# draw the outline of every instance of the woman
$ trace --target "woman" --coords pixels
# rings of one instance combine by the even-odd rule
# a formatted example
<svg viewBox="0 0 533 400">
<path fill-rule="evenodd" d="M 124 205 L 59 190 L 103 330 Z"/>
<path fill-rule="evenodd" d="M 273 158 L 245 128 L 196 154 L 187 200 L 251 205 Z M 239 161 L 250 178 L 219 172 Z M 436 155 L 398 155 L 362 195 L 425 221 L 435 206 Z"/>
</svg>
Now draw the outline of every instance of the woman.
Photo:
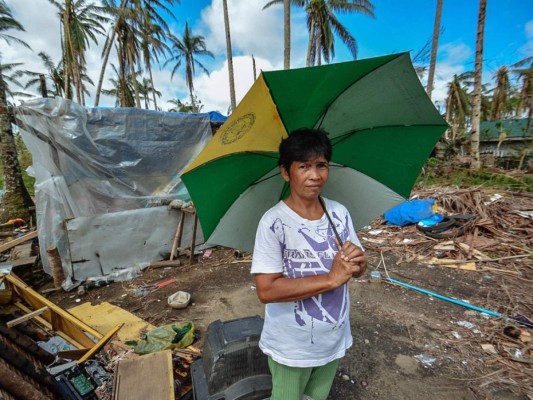
<svg viewBox="0 0 533 400">
<path fill-rule="evenodd" d="M 290 195 L 265 213 L 260 222 L 257 231 L 251 271 L 255 276 L 258 297 L 265 305 L 265 321 L 259 346 L 268 357 L 273 384 L 271 400 L 300 400 L 305 396 L 314 400 L 327 399 L 339 361 L 352 344 L 349 319 L 349 295 L 347 282 L 352 276 L 359 277 L 366 271 L 366 258 L 354 230 L 351 218 L 346 208 L 338 202 L 321 198 L 320 194 L 328 179 L 332 149 L 331 142 L 324 131 L 313 129 L 300 129 L 291 133 L 280 145 L 279 163 L 281 175 L 290 186 Z"/>
</svg>

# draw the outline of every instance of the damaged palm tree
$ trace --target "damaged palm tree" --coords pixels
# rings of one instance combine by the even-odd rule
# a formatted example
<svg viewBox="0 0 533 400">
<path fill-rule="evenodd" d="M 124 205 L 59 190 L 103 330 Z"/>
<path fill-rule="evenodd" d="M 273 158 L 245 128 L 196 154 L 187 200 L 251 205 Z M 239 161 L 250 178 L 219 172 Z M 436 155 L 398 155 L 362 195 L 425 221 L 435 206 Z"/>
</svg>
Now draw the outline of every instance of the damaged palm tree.
<svg viewBox="0 0 533 400">
<path fill-rule="evenodd" d="M 27 220 L 31 214 L 29 210 L 34 204 L 23 182 L 22 177 L 21 168 L 18 160 L 16 147 L 11 124 L 13 120 L 13 112 L 7 102 L 7 86 L 2 74 L 2 69 L 0 65 L 0 155 L 3 166 L 4 190 L 4 194 L 2 198 L 0 213 L 0 221 L 5 221 L 11 218 L 17 217 Z M 28 47 L 26 43 L 4 32 L 12 29 L 23 31 L 24 29 L 21 24 L 12 17 L 11 12 L 4 1 L 0 1 L 0 38 L 4 39 L 8 44 L 13 41 Z"/>
</svg>

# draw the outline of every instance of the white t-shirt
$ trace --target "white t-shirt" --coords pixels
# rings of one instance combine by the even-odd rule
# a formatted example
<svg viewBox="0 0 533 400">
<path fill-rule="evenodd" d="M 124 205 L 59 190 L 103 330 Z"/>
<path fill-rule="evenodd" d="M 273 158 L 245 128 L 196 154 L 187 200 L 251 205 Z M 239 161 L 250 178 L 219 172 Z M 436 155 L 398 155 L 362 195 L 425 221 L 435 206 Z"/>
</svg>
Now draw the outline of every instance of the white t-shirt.
<svg viewBox="0 0 533 400">
<path fill-rule="evenodd" d="M 265 321 L 259 345 L 263 352 L 281 364 L 294 367 L 314 367 L 324 365 L 343 356 L 352 343 L 349 319 L 349 285 L 345 284 L 338 288 L 303 300 L 265 304 Z M 281 201 L 264 214 L 259 224 L 256 236 L 251 273 L 283 273 L 284 277 L 297 279 L 301 277 L 328 274 L 337 249 L 334 233 L 325 214 L 321 219 L 312 221 L 302 218 Z M 324 198 L 329 214 L 343 242 L 350 241 L 359 246 L 361 245 L 356 235 L 349 212 L 342 204 Z"/>
</svg>

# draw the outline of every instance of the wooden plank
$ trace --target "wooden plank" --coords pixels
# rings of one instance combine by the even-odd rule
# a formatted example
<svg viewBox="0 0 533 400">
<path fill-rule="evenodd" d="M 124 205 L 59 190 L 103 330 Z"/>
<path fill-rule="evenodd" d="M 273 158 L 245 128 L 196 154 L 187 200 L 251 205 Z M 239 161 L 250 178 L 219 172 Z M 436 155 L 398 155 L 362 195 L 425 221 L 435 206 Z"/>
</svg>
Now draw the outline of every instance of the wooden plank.
<svg viewBox="0 0 533 400">
<path fill-rule="evenodd" d="M 21 237 L 8 242 L 2 245 L 0 245 L 0 253 L 4 252 L 20 244 L 37 237 L 38 236 L 38 232 L 37 231 L 33 231 Z"/>
<path fill-rule="evenodd" d="M 31 257 L 27 257 L 19 258 L 15 260 L 11 260 L 7 262 L 4 262 L 0 263 L 0 268 L 4 267 L 5 266 L 10 266 L 14 268 L 23 266 L 27 266 L 35 264 L 35 260 L 38 258 L 35 256 L 29 256 Z"/>
<path fill-rule="evenodd" d="M 77 362 L 78 365 L 82 363 L 91 357 L 101 349 L 116 333 L 122 326 L 123 324 L 122 325 L 118 325 L 110 331 L 97 342 L 84 356 L 80 358 Z"/>
<path fill-rule="evenodd" d="M 46 306 L 50 309 L 42 314 L 42 318 L 51 323 L 55 331 L 62 332 L 75 341 L 81 343 L 82 347 L 91 348 L 94 346 L 94 342 L 87 335 L 87 333 L 98 340 L 102 338 L 103 335 L 44 297 L 38 293 L 17 277 L 12 273 L 5 276 L 6 281 L 9 282 L 9 286 L 34 309 L 38 309 L 42 307 Z"/>
<path fill-rule="evenodd" d="M 86 347 L 64 333 L 60 331 L 55 333 L 66 341 L 68 342 L 78 349 L 85 349 Z M 51 323 L 50 323 L 43 318 L 39 316 L 33 318 L 41 325 L 48 329 L 53 331 Z M 18 302 L 14 305 L 21 310 L 28 313 L 32 311 L 29 308 Z"/>
<path fill-rule="evenodd" d="M 39 309 L 29 313 L 20 317 L 7 322 L 6 324 L 8 328 L 10 328 L 35 317 L 40 315 L 44 312 L 49 310 L 50 309 L 46 306 Z"/>
<path fill-rule="evenodd" d="M 123 360 L 118 363 L 113 390 L 113 400 L 144 400 L 148 399 L 169 400 L 175 400 L 174 389 L 172 359 L 172 354 L 170 350 L 166 350 L 150 354 L 127 360 Z"/>
<path fill-rule="evenodd" d="M 82 348 L 84 349 L 68 350 L 58 351 L 57 354 L 60 358 L 63 358 L 71 360 L 78 360 L 82 358 L 90 349 L 88 348 Z"/>
<path fill-rule="evenodd" d="M 99 332 L 104 333 L 108 332 L 117 325 L 124 324 L 118 333 L 118 338 L 124 342 L 128 340 L 141 340 L 144 332 L 154 329 L 155 327 L 137 316 L 115 305 L 105 302 L 93 305 L 89 301 L 67 310 L 73 315 Z"/>
<path fill-rule="evenodd" d="M 87 348 L 81 344 L 61 331 L 57 331 L 56 334 L 74 346 L 78 349 L 82 349 Z M 52 331 L 53 331 L 51 323 L 50 323 L 40 316 L 34 318 L 39 324 Z M 31 312 L 31 310 L 22 304 L 18 302 L 14 304 L 16 307 L 25 312 Z"/>
<path fill-rule="evenodd" d="M 177 267 L 181 265 L 181 261 L 179 259 L 177 260 L 170 260 L 158 261 L 154 261 L 150 263 L 149 267 L 154 268 L 174 267 Z"/>
</svg>

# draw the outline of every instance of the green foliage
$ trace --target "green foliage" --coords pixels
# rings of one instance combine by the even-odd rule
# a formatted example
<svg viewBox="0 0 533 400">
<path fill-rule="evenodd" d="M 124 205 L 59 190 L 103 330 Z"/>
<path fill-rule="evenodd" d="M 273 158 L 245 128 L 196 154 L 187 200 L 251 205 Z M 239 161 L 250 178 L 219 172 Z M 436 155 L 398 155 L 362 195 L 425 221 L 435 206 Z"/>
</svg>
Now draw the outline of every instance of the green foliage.
<svg viewBox="0 0 533 400">
<path fill-rule="evenodd" d="M 451 186 L 464 188 L 478 186 L 509 191 L 522 191 L 533 192 L 533 175 L 526 173 L 514 176 L 503 170 L 494 172 L 483 169 L 479 171 L 470 171 L 467 165 L 454 164 L 449 161 L 442 161 L 432 157 L 428 159 L 423 170 L 419 176 L 415 185 L 419 187 L 442 186 Z"/>
</svg>

